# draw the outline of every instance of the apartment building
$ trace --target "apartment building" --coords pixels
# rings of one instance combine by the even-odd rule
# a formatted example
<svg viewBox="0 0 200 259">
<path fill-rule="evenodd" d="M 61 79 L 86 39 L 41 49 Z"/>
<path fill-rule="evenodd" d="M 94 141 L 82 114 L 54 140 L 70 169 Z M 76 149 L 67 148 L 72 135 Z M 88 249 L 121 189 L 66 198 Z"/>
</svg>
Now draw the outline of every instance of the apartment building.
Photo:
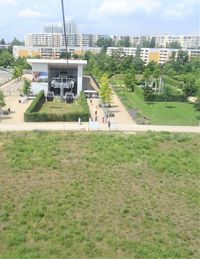
<svg viewBox="0 0 200 259">
<path fill-rule="evenodd" d="M 188 49 L 195 48 L 199 48 L 200 46 L 200 35 L 162 35 L 160 36 L 155 36 L 156 47 L 164 47 L 164 48 L 168 46 L 172 43 L 176 42 L 179 43 L 182 48 Z"/>
<path fill-rule="evenodd" d="M 60 33 L 27 33 L 25 37 L 25 46 L 37 46 L 56 47 L 60 47 L 65 46 L 65 43 L 64 34 Z M 66 34 L 67 41 L 67 45 L 70 47 L 96 47 L 96 43 L 99 38 L 104 37 L 104 38 L 108 37 L 107 35 L 89 34 L 85 34 L 69 33 L 71 34 Z"/>
<path fill-rule="evenodd" d="M 172 54 L 172 52 L 178 53 L 179 49 L 158 48 L 157 48 L 141 48 L 140 53 L 140 57 L 144 62 L 146 65 L 150 62 L 153 61 L 159 64 L 163 64 L 168 61 Z M 117 51 L 121 51 L 122 54 L 120 55 L 125 56 L 135 56 L 136 54 L 137 48 L 132 48 L 134 47 L 128 48 L 111 47 L 107 48 L 107 55 L 112 56 L 113 53 Z M 189 58 L 189 59 L 197 57 L 200 57 L 200 49 L 183 49 L 183 50 L 188 52 Z"/>
<path fill-rule="evenodd" d="M 59 47 L 61 46 L 62 38 L 62 34 L 58 33 L 27 33 L 25 37 L 25 46 L 43 46 Z"/>
<path fill-rule="evenodd" d="M 52 47 L 32 46 L 14 46 L 13 49 L 13 55 L 16 59 L 19 57 L 23 57 L 27 58 L 27 57 L 31 58 L 35 58 L 39 57 L 43 59 L 59 59 L 61 53 L 65 52 L 65 47 Z M 68 47 L 68 52 L 72 54 L 83 55 L 86 51 L 90 51 L 95 54 L 99 53 L 101 50 L 101 48 L 91 47 L 81 47 L 83 48 L 77 47 Z"/>
<path fill-rule="evenodd" d="M 52 24 L 47 24 L 43 26 L 43 33 L 62 33 L 64 32 L 62 23 L 50 23 Z M 77 32 L 77 24 L 73 21 L 67 21 L 65 24 L 66 29 L 66 33 L 69 34 L 76 34 Z"/>
<path fill-rule="evenodd" d="M 111 35 L 110 37 L 112 38 L 115 43 L 128 37 L 129 37 L 130 43 L 131 46 L 135 47 L 139 46 L 143 46 L 144 42 L 150 42 L 153 36 L 155 39 L 156 47 L 159 48 L 165 48 L 175 42 L 179 43 L 182 48 L 190 49 L 191 48 L 200 48 L 200 35 L 164 35 L 140 36 L 121 36 Z"/>
<path fill-rule="evenodd" d="M 137 48 L 131 47 L 132 48 L 124 47 L 121 48 L 117 47 L 108 47 L 106 52 L 107 54 L 107 55 L 111 56 L 116 52 L 120 50 L 122 54 L 120 55 L 125 56 L 135 56 L 136 54 Z"/>
</svg>

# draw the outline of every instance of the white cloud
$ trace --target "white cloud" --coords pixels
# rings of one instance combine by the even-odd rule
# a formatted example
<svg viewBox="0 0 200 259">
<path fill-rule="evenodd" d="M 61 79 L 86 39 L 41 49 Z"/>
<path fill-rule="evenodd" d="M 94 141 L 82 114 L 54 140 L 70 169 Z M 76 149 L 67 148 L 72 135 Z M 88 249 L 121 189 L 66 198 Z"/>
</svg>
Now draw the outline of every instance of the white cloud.
<svg viewBox="0 0 200 259">
<path fill-rule="evenodd" d="M 38 11 L 30 9 L 31 8 L 25 8 L 18 12 L 18 16 L 21 18 L 33 18 L 42 17 L 46 16 L 46 15 Z"/>
<path fill-rule="evenodd" d="M 14 6 L 18 5 L 16 0 L 0 0 L 0 5 L 16 5 Z"/>
<path fill-rule="evenodd" d="M 165 16 L 169 18 L 179 18 L 183 16 L 183 12 L 180 10 L 173 9 L 169 9 L 165 11 Z"/>
<path fill-rule="evenodd" d="M 172 19 L 178 19 L 183 17 L 189 15 L 194 12 L 195 8 L 199 8 L 199 0 L 181 0 L 183 1 L 177 0 L 179 1 L 175 1 L 173 4 L 169 4 L 166 8 L 164 13 L 165 17 Z"/>
<path fill-rule="evenodd" d="M 160 4 L 160 0 L 112 0 L 103 0 L 101 4 L 98 8 L 96 8 L 91 11 L 91 17 L 113 15 L 117 15 L 117 16 L 130 14 L 136 11 L 141 10 L 147 13 L 148 13 L 160 7 L 161 3 Z"/>
</svg>

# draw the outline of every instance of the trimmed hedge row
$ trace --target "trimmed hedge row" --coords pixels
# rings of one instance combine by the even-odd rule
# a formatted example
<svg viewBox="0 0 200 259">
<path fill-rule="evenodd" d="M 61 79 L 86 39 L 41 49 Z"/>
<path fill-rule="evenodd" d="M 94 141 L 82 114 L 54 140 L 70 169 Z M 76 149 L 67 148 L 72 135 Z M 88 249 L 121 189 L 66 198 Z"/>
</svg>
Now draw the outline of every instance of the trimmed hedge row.
<svg viewBox="0 0 200 259">
<path fill-rule="evenodd" d="M 187 100 L 187 98 L 183 95 L 171 95 L 167 96 L 167 97 L 161 94 L 152 94 L 147 97 L 149 98 L 145 98 L 145 101 L 156 102 L 186 102 Z"/>
<path fill-rule="evenodd" d="M 28 108 L 27 107 L 26 113 L 36 112 L 39 111 L 45 101 L 44 91 L 40 91 L 39 93 Z"/>
<path fill-rule="evenodd" d="M 78 121 L 79 117 L 82 121 L 88 121 L 90 116 L 89 108 L 88 107 L 86 98 L 83 92 L 81 94 L 78 100 L 79 105 L 82 107 L 82 111 L 69 113 L 61 114 L 40 113 L 38 112 L 41 107 L 45 101 L 44 91 L 41 91 L 28 108 L 24 115 L 24 121 L 27 122 L 45 122 L 62 121 L 69 122 Z"/>
<path fill-rule="evenodd" d="M 65 114 L 57 114 L 43 113 L 34 112 L 26 114 L 26 122 L 52 122 L 59 121 L 72 122 L 76 121 L 77 122 L 80 117 L 81 119 L 81 121 L 88 121 L 90 116 L 89 115 L 87 112 L 80 112 Z"/>
</svg>

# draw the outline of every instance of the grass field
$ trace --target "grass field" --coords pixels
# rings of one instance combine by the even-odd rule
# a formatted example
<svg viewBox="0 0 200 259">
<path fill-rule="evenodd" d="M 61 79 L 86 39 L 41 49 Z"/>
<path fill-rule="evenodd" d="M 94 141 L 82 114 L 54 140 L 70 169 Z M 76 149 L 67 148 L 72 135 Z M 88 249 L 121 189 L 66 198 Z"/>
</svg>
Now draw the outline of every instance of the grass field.
<svg viewBox="0 0 200 259">
<path fill-rule="evenodd" d="M 111 82 L 114 86 L 113 88 L 127 109 L 128 110 L 134 109 L 137 110 L 138 116 L 142 118 L 142 116 L 147 118 L 151 124 L 160 125 L 183 125 L 187 126 L 192 125 L 199 125 L 200 116 L 199 112 L 197 112 L 192 104 L 181 102 L 157 102 L 147 103 L 134 92 L 130 92 L 127 88 L 123 86 L 123 81 L 119 80 L 112 80 Z"/>
<path fill-rule="evenodd" d="M 181 258 L 200 258 L 199 220 L 200 192 L 199 194 L 200 178 L 199 171 L 200 165 L 199 154 L 200 136 L 185 134 L 150 133 L 133 135 L 122 134 L 80 133 L 59 133 L 34 132 L 30 133 L 0 133 L 0 258 L 4 259 L 55 258 Z"/>
<path fill-rule="evenodd" d="M 39 112 L 42 113 L 59 114 L 64 114 L 69 113 L 82 111 L 83 109 L 83 108 L 79 102 L 69 103 L 61 102 L 60 99 L 54 99 L 54 101 L 52 102 L 45 102 L 41 108 Z"/>
</svg>

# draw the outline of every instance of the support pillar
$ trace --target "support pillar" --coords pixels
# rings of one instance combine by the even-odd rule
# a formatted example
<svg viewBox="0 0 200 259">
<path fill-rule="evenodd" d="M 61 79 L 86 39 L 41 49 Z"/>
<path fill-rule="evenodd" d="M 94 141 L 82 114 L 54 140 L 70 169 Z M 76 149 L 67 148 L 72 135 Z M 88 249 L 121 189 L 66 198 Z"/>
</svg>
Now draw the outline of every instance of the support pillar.
<svg viewBox="0 0 200 259">
<path fill-rule="evenodd" d="M 80 92 L 82 91 L 82 84 L 83 70 L 83 66 L 82 65 L 78 65 L 78 72 L 77 87 L 77 95 L 80 96 Z"/>
</svg>

